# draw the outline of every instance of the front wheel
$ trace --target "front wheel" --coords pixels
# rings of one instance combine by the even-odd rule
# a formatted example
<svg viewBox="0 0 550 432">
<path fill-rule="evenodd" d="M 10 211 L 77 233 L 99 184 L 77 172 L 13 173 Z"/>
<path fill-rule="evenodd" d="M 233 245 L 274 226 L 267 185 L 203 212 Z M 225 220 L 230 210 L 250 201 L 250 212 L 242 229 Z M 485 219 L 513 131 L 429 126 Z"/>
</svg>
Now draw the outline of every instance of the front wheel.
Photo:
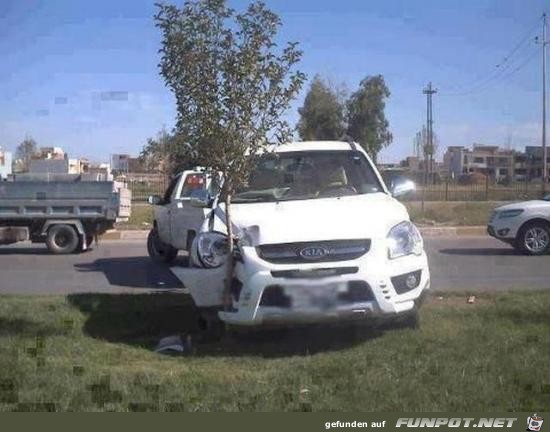
<svg viewBox="0 0 550 432">
<path fill-rule="evenodd" d="M 151 259 L 155 262 L 160 263 L 164 263 L 168 264 L 172 262 L 176 257 L 179 251 L 170 245 L 163 242 L 162 241 L 159 236 L 156 228 L 153 228 L 149 233 L 147 241 L 147 247 L 148 253 Z"/>
<path fill-rule="evenodd" d="M 544 255 L 550 248 L 550 226 L 541 222 L 533 222 L 521 228 L 516 240 L 516 247 L 528 255 Z"/>
</svg>

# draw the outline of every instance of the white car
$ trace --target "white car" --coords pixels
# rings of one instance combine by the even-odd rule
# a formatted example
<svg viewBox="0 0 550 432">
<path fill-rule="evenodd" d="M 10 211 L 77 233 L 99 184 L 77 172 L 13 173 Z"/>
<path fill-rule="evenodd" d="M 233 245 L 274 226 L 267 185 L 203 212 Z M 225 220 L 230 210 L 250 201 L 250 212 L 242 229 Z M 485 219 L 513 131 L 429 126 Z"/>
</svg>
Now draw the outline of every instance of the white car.
<svg viewBox="0 0 550 432">
<path fill-rule="evenodd" d="M 234 231 L 237 238 L 235 254 L 236 263 L 229 295 L 224 296 L 224 281 L 226 273 L 227 243 L 223 199 L 209 197 L 206 191 L 191 198 L 187 204 L 199 208 L 206 206 L 209 210 L 194 238 L 190 252 L 191 268 L 173 267 L 172 271 L 180 278 L 197 306 L 205 311 L 214 311 L 221 320 L 233 325 L 246 326 L 319 322 L 329 320 L 362 319 L 372 317 L 403 318 L 415 318 L 417 309 L 430 284 L 429 268 L 420 233 L 410 221 L 406 208 L 394 198 L 413 189 L 415 185 L 409 181 L 394 182 L 391 192 L 387 189 L 377 169 L 366 153 L 357 144 L 341 142 L 298 142 L 283 145 L 259 158 L 256 169 L 250 177 L 246 186 L 232 197 L 231 213 Z M 188 226 L 196 226 L 196 221 L 187 220 Z"/>
<path fill-rule="evenodd" d="M 541 255 L 550 251 L 550 194 L 543 199 L 521 202 L 505 205 L 494 209 L 489 221 L 487 229 L 488 234 L 498 239 L 511 245 L 519 251 L 532 255 Z"/>
</svg>

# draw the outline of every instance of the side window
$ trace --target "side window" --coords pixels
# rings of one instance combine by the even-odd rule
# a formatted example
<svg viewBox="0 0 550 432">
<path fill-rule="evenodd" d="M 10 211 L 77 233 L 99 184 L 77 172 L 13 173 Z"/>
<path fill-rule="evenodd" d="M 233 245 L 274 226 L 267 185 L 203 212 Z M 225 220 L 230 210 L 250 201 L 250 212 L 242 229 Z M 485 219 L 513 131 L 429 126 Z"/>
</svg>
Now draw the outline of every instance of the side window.
<svg viewBox="0 0 550 432">
<path fill-rule="evenodd" d="M 172 179 L 168 187 L 165 192 L 162 202 L 162 204 L 168 204 L 171 202 L 171 198 L 174 191 L 174 190 L 179 182 L 180 176 L 176 176 L 176 177 Z"/>
</svg>

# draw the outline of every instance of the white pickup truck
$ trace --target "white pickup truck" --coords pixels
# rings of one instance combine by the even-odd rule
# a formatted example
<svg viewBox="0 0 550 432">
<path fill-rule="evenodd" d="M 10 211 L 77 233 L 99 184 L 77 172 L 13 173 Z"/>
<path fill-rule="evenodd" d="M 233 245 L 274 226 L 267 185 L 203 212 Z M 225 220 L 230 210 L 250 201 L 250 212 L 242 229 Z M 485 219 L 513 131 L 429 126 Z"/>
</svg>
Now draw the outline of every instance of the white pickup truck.
<svg viewBox="0 0 550 432">
<path fill-rule="evenodd" d="M 153 195 L 148 198 L 148 202 L 155 206 L 153 227 L 149 234 L 147 242 L 148 252 L 151 258 L 156 262 L 171 263 L 175 258 L 179 250 L 190 250 L 193 240 L 200 229 L 209 211 L 206 206 L 196 204 L 191 202 L 192 197 L 200 197 L 204 199 L 205 194 L 214 196 L 217 191 L 209 191 L 214 184 L 211 176 L 202 167 L 184 171 L 173 178 L 167 188 L 163 197 Z"/>
<path fill-rule="evenodd" d="M 236 235 L 235 268 L 229 296 L 224 285 L 227 258 L 225 208 L 208 175 L 200 170 L 186 171 L 174 179 L 163 198 L 151 197 L 149 202 L 156 204 L 154 226 L 149 239 L 149 251 L 153 259 L 170 262 L 181 248 L 190 251 L 190 268 L 173 267 L 172 271 L 180 279 L 198 307 L 215 312 L 218 318 L 232 325 L 243 326 L 313 322 L 381 317 L 389 318 L 416 317 L 416 311 L 430 283 L 429 268 L 420 233 L 410 221 L 406 208 L 394 198 L 415 188 L 411 181 L 395 180 L 388 190 L 373 162 L 357 144 L 343 142 L 298 142 L 279 146 L 259 158 L 256 168 L 242 189 L 232 196 L 232 221 Z"/>
</svg>

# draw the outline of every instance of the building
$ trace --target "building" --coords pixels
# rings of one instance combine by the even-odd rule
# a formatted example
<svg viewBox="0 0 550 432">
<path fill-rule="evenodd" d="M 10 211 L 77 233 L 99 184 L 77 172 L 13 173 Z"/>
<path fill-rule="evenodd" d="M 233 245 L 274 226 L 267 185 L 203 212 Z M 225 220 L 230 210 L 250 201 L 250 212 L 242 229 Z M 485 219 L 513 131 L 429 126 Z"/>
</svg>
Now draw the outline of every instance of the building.
<svg viewBox="0 0 550 432">
<path fill-rule="evenodd" d="M 526 146 L 524 156 L 522 160 L 523 164 L 521 168 L 525 170 L 525 174 L 529 180 L 541 179 L 543 171 L 543 151 L 542 146 Z M 550 176 L 550 146 L 547 150 L 547 156 L 548 176 Z"/>
<path fill-rule="evenodd" d="M 111 167 L 112 171 L 118 174 L 133 173 L 145 173 L 146 171 L 142 160 L 138 157 L 133 157 L 128 154 L 112 154 L 111 157 Z"/>
<path fill-rule="evenodd" d="M 113 172 L 121 173 L 125 173 L 129 172 L 129 161 L 131 157 L 129 154 L 111 154 L 111 160 L 110 164 Z"/>
<path fill-rule="evenodd" d="M 10 152 L 4 151 L 0 148 L 0 180 L 5 180 L 8 176 L 12 174 L 12 155 Z"/>
<path fill-rule="evenodd" d="M 37 159 L 33 158 L 30 162 L 28 172 L 31 173 L 41 173 L 60 174 L 69 173 L 69 166 L 68 159 Z"/>
<path fill-rule="evenodd" d="M 463 174 L 480 173 L 497 181 L 502 181 L 508 179 L 520 179 L 515 176 L 521 177 L 521 168 L 516 172 L 515 158 L 517 153 L 513 150 L 502 149 L 498 146 L 490 146 L 478 144 L 474 144 L 471 150 L 462 146 L 452 146 L 448 147 L 444 155 L 443 165 L 450 178 L 457 178 Z"/>
<path fill-rule="evenodd" d="M 36 156 L 37 159 L 43 159 L 62 160 L 66 158 L 65 153 L 62 148 L 58 147 L 43 147 L 39 148 L 38 153 Z"/>
<path fill-rule="evenodd" d="M 88 159 L 82 158 L 80 159 L 68 159 L 68 173 L 73 174 L 83 174 L 88 172 L 90 168 L 90 163 Z"/>
<path fill-rule="evenodd" d="M 106 163 L 101 163 L 97 164 L 90 164 L 90 165 L 85 175 L 89 178 L 94 178 L 101 181 L 112 181 L 113 179 L 111 172 L 110 164 Z"/>
</svg>

